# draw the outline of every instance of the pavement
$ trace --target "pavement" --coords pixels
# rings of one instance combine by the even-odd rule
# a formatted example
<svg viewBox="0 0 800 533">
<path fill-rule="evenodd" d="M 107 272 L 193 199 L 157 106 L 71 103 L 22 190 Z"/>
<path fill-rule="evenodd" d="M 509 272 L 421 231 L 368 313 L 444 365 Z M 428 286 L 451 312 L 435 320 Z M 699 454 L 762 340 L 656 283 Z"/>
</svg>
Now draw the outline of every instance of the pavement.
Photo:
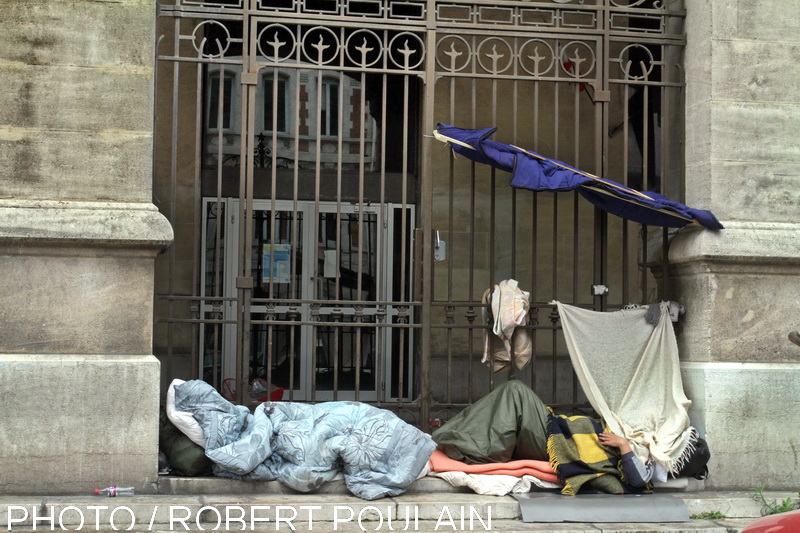
<svg viewBox="0 0 800 533">
<path fill-rule="evenodd" d="M 352 496 L 341 481 L 333 481 L 312 494 L 297 493 L 276 482 L 243 482 L 218 478 L 182 478 L 160 477 L 152 493 L 112 498 L 90 495 L 38 496 L 0 496 L 0 529 L 24 533 L 32 531 L 199 531 L 340 531 L 346 533 L 366 531 L 413 531 L 421 533 L 451 531 L 543 532 L 572 533 L 656 533 L 673 532 L 735 533 L 761 515 L 760 508 L 748 491 L 721 491 L 689 490 L 665 492 L 683 500 L 692 519 L 688 522 L 662 523 L 606 523 L 584 522 L 547 523 L 523 522 L 519 504 L 512 496 L 484 496 L 452 487 L 446 481 L 432 477 L 421 478 L 401 496 L 368 501 Z M 788 492 L 765 492 L 765 496 L 778 500 L 798 496 Z"/>
</svg>

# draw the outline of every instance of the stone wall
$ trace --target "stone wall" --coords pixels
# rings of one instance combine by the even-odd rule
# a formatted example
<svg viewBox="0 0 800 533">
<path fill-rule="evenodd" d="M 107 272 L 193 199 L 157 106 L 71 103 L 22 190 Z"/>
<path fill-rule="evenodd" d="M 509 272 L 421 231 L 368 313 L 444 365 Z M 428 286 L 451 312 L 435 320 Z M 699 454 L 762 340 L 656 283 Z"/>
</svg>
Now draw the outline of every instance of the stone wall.
<svg viewBox="0 0 800 533">
<path fill-rule="evenodd" d="M 154 1 L 148 0 L 52 2 L 45 0 L 6 3 L 0 18 L 3 49 L 0 65 L 0 85 L 6 104 L 0 107 L 0 280 L 0 410 L 0 469 L 3 473 L 2 491 L 18 494 L 82 493 L 111 484 L 135 485 L 139 491 L 152 490 L 157 476 L 157 437 L 159 394 L 159 363 L 152 355 L 153 259 L 172 239 L 172 229 L 151 203 Z"/>
<path fill-rule="evenodd" d="M 669 249 L 676 298 L 688 309 L 677 330 L 688 396 L 694 401 L 693 420 L 706 433 L 712 451 L 711 472 L 707 487 L 748 489 L 759 483 L 773 489 L 797 489 L 798 449 L 800 445 L 800 410 L 797 405 L 797 384 L 800 380 L 800 348 L 787 340 L 787 332 L 800 328 L 800 251 L 797 246 L 800 161 L 797 138 L 800 133 L 800 104 L 795 93 L 800 66 L 795 59 L 800 53 L 800 22 L 792 15 L 800 6 L 800 1 L 736 0 L 721 2 L 691 0 L 687 3 L 686 98 L 686 200 L 689 205 L 711 208 L 727 228 L 718 232 L 685 229 L 677 233 Z"/>
</svg>

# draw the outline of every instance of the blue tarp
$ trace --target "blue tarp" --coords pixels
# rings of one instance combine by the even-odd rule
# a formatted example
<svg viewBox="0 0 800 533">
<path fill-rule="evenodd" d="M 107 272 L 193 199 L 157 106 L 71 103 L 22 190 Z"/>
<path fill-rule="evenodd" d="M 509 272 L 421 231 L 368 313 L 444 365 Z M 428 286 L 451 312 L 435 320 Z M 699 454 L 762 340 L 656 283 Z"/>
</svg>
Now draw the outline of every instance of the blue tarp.
<svg viewBox="0 0 800 533">
<path fill-rule="evenodd" d="M 690 207 L 651 191 L 641 192 L 616 182 L 587 173 L 561 162 L 518 147 L 494 141 L 489 138 L 498 128 L 474 129 L 464 129 L 444 124 L 438 124 L 435 132 L 438 139 L 448 142 L 455 152 L 470 159 L 512 173 L 511 186 L 538 191 L 567 191 L 577 189 L 580 194 L 600 209 L 616 215 L 642 224 L 669 227 L 682 227 L 695 221 L 706 228 L 718 230 L 724 227 L 710 211 Z"/>
</svg>

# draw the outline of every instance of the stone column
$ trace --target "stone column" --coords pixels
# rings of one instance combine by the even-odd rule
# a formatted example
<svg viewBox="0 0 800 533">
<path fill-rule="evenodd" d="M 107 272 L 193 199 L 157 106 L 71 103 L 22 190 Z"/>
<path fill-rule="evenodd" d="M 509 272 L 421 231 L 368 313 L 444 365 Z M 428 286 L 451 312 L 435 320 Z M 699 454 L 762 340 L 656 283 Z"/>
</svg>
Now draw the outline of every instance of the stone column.
<svg viewBox="0 0 800 533">
<path fill-rule="evenodd" d="M 0 18 L 0 90 L 5 105 L 0 106 L 0 393 L 0 491 L 9 494 L 55 494 L 84 493 L 110 485 L 131 485 L 141 492 L 154 491 L 157 472 L 159 393 L 159 363 L 152 353 L 153 266 L 155 255 L 172 241 L 172 229 L 151 202 L 155 1 L 151 0 L 73 1 L 30 0 L 4 3 Z"/>
<path fill-rule="evenodd" d="M 800 450 L 800 348 L 787 340 L 788 331 L 800 329 L 800 187 L 800 100 L 797 95 L 797 83 L 800 78 L 800 23 L 795 15 L 800 7 L 798 0 L 688 0 L 687 6 L 686 91 L 686 203 L 711 209 L 727 228 L 721 231 L 683 229 L 676 235 L 669 250 L 676 299 L 688 308 L 677 329 L 687 393 L 694 403 L 691 415 L 696 426 L 706 434 L 712 451 L 711 474 L 706 487 L 749 489 L 760 483 L 769 488 L 796 490 Z"/>
</svg>

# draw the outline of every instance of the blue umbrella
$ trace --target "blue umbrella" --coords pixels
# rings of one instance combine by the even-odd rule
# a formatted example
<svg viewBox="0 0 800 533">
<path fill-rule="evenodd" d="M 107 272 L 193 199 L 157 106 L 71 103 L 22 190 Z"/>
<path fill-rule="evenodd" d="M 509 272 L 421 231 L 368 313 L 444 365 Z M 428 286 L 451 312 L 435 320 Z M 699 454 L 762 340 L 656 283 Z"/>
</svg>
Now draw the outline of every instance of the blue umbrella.
<svg viewBox="0 0 800 533">
<path fill-rule="evenodd" d="M 710 211 L 690 207 L 651 191 L 641 192 L 616 182 L 593 175 L 561 162 L 515 146 L 498 142 L 488 139 L 498 128 L 474 129 L 464 129 L 444 124 L 438 124 L 434 133 L 434 137 L 449 144 L 455 152 L 470 159 L 512 173 L 511 186 L 538 191 L 565 191 L 577 189 L 580 194 L 599 208 L 616 215 L 642 224 L 669 227 L 682 227 L 691 223 L 697 223 L 709 229 L 723 229 L 722 225 Z"/>
</svg>

